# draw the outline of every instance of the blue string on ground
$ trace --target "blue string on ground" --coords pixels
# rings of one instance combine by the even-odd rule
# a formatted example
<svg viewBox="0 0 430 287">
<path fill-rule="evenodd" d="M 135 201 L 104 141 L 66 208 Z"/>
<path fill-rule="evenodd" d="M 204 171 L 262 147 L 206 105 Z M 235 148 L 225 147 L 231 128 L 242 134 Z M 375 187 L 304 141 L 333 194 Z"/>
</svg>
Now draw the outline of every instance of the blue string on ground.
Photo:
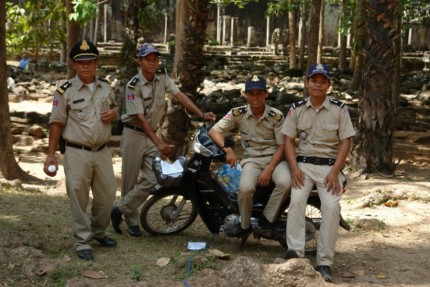
<svg viewBox="0 0 430 287">
<path fill-rule="evenodd" d="M 197 250 L 193 252 L 188 259 L 187 266 L 187 273 L 185 279 L 182 280 L 182 282 L 186 287 L 190 287 L 190 286 L 187 281 L 187 279 L 190 275 L 192 263 L 192 259 L 197 251 L 201 251 L 199 250 Z M 212 234 L 212 237 L 207 245 L 207 248 L 209 248 L 215 238 L 216 234 Z"/>
</svg>

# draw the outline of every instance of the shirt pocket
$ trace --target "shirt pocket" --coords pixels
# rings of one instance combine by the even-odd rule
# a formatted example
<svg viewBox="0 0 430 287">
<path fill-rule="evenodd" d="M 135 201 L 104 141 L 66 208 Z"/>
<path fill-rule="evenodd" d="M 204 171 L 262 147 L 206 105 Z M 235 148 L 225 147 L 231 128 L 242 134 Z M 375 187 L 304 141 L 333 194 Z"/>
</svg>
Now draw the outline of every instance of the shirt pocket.
<svg viewBox="0 0 430 287">
<path fill-rule="evenodd" d="M 88 102 L 84 101 L 77 103 L 71 103 L 70 106 L 69 116 L 78 122 L 83 122 L 88 120 L 93 112 L 92 108 L 89 106 Z"/>
<path fill-rule="evenodd" d="M 332 141 L 337 141 L 338 139 L 338 135 L 339 125 L 337 124 L 324 124 L 322 125 L 323 135 L 327 140 Z"/>
</svg>

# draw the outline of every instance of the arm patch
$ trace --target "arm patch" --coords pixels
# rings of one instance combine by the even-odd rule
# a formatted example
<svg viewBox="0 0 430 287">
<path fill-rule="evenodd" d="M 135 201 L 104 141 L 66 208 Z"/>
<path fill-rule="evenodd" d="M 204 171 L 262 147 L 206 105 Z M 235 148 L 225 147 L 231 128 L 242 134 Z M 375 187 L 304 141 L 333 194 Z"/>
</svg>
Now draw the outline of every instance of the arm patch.
<svg viewBox="0 0 430 287">
<path fill-rule="evenodd" d="M 293 103 L 292 106 L 294 109 L 307 103 L 308 99 L 307 97 L 306 99 L 300 100 Z"/>
<path fill-rule="evenodd" d="M 345 104 L 345 103 L 336 99 L 330 99 L 330 103 L 333 104 L 334 104 L 342 108 Z"/>
<path fill-rule="evenodd" d="M 134 89 L 139 80 L 139 78 L 140 77 L 136 76 L 132 78 L 127 85 L 127 87 L 132 88 L 130 89 Z"/>
<path fill-rule="evenodd" d="M 58 93 L 63 94 L 64 94 L 65 91 L 71 86 L 71 82 L 69 81 L 65 81 L 67 82 L 64 82 L 61 86 L 57 88 Z"/>
</svg>

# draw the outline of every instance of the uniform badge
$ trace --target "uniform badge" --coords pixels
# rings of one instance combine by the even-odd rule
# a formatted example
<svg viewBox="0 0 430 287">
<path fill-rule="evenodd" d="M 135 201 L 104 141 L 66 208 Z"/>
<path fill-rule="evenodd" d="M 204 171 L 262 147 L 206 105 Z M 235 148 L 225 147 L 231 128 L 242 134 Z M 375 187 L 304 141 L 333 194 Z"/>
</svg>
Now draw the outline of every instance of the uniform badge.
<svg viewBox="0 0 430 287">
<path fill-rule="evenodd" d="M 135 99 L 135 97 L 133 93 L 129 93 L 127 96 L 128 103 L 129 102 L 133 102 Z"/>
<path fill-rule="evenodd" d="M 252 80 L 254 82 L 258 82 L 260 80 L 257 75 L 253 75 Z"/>
<path fill-rule="evenodd" d="M 299 135 L 300 139 L 304 140 L 308 137 L 307 136 L 306 132 L 302 131 L 299 133 Z"/>
<path fill-rule="evenodd" d="M 86 51 L 84 50 L 89 50 L 90 48 L 86 40 L 83 40 L 81 45 L 80 48 L 80 49 Z"/>
<path fill-rule="evenodd" d="M 54 98 L 53 101 L 53 108 L 57 108 L 58 106 L 58 98 Z"/>
</svg>

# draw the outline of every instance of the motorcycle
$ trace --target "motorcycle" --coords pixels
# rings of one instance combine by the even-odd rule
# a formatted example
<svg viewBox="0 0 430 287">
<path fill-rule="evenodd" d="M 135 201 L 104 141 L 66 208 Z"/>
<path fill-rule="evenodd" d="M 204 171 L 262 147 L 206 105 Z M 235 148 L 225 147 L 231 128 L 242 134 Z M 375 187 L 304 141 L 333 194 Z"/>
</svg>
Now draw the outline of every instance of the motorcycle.
<svg viewBox="0 0 430 287">
<path fill-rule="evenodd" d="M 153 235 L 172 235 L 180 233 L 189 227 L 199 215 L 211 234 L 218 234 L 222 231 L 226 236 L 241 238 L 240 248 L 243 248 L 247 238 L 240 235 L 240 218 L 236 193 L 230 193 L 226 191 L 222 184 L 217 181 L 211 168 L 212 162 L 225 162 L 225 154 L 212 141 L 207 133 L 211 126 L 205 123 L 198 131 L 195 137 L 193 147 L 195 152 L 186 163 L 182 177 L 177 180 L 170 180 L 168 186 L 161 186 L 152 190 L 152 195 L 143 205 L 140 212 L 140 222 L 144 230 Z M 261 216 L 275 184 L 271 184 L 267 187 L 257 187 L 253 200 L 251 223 L 253 229 L 252 236 L 256 239 L 264 238 L 277 241 L 285 248 L 287 248 L 286 237 L 286 225 L 288 213 L 289 197 L 283 204 L 272 229 L 259 229 L 257 219 Z M 314 189 L 308 199 L 306 213 L 306 238 L 305 253 L 310 254 L 316 254 L 316 236 L 321 223 L 321 203 L 317 193 Z M 347 223 L 341 216 L 340 226 L 347 230 L 351 229 Z M 160 177 L 160 172 L 152 164 L 158 180 Z M 232 146 L 235 142 L 226 140 L 226 146 Z"/>
</svg>

